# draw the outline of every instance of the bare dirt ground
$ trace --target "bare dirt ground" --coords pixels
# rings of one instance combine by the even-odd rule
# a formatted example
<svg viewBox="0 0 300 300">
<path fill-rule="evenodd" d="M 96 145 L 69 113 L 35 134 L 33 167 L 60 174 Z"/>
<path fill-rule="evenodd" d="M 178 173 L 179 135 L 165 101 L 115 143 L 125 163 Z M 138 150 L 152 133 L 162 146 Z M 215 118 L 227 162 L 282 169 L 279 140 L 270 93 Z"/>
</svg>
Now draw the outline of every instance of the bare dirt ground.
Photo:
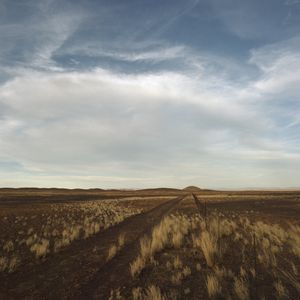
<svg viewBox="0 0 300 300">
<path fill-rule="evenodd" d="M 94 190 L 86 193 L 82 190 L 69 192 L 58 190 L 27 191 L 22 199 L 22 191 L 4 190 L 0 195 L 0 299 L 174 299 L 242 299 L 234 292 L 228 275 L 222 284 L 222 294 L 210 295 L 207 289 L 207 276 L 215 276 L 216 269 L 224 265 L 236 278 L 240 278 L 240 266 L 244 263 L 252 266 L 252 261 L 248 256 L 247 247 L 237 240 L 237 245 L 242 247 L 228 253 L 226 245 L 231 243 L 228 235 L 221 238 L 225 251 L 213 267 L 208 266 L 200 248 L 195 247 L 193 237 L 197 232 L 204 214 L 209 218 L 219 214 L 239 224 L 240 220 L 247 219 L 254 224 L 259 221 L 287 228 L 288 224 L 300 225 L 300 192 L 294 191 L 264 191 L 232 192 L 196 191 L 193 198 L 191 191 L 160 190 L 129 191 L 104 191 Z M 153 255 L 136 275 L 132 275 L 131 265 L 140 254 L 141 239 L 153 235 L 153 229 L 170 215 L 179 220 L 185 220 L 194 229 L 188 229 L 179 245 L 168 243 Z M 256 284 L 259 294 L 253 292 L 253 287 L 249 288 L 248 299 L 260 299 L 262 294 L 266 299 L 276 299 L 274 285 L 273 275 L 265 276 L 263 266 L 259 266 L 255 272 L 259 273 Z M 300 261 L 282 247 L 285 259 L 291 259 L 300 275 Z M 286 283 L 289 297 L 283 295 L 281 299 L 297 299 L 297 289 Z M 157 286 L 162 298 L 151 298 L 150 289 Z M 178 257 L 180 267 L 170 267 Z M 246 259 L 242 262 L 240 249 L 244 249 Z M 244 280 L 251 281 L 250 275 L 245 276 Z M 251 238 L 247 235 L 246 243 L 250 243 Z M 232 232 L 235 240 L 239 234 Z M 64 245 L 57 249 L 56 244 Z M 279 283 L 285 283 L 283 278 Z M 239 261 L 239 267 L 235 266 Z"/>
</svg>

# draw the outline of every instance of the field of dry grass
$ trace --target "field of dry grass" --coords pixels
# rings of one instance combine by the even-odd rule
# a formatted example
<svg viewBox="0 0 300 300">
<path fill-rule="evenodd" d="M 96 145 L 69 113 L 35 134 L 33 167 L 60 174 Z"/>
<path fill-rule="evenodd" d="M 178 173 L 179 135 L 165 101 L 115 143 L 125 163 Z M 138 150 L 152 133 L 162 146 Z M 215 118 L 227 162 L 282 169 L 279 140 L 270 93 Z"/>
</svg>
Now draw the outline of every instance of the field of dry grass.
<svg viewBox="0 0 300 300">
<path fill-rule="evenodd" d="M 57 203 L 37 204 L 23 205 L 17 208 L 13 206 L 3 207 L 0 213 L 0 272 L 5 273 L 11 273 L 24 264 L 31 264 L 40 263 L 48 257 L 53 255 L 70 246 L 75 241 L 80 240 L 84 240 L 121 222 L 125 219 L 133 215 L 138 214 L 152 207 L 151 200 L 154 198 L 148 197 L 146 202 L 139 197 L 130 197 L 122 199 L 104 200 L 99 201 L 95 200 Z M 155 201 L 159 204 L 159 200 L 156 196 Z"/>
<path fill-rule="evenodd" d="M 232 215 L 212 214 L 205 219 L 199 214 L 192 215 L 180 214 L 175 214 L 167 217 L 154 229 L 150 238 L 143 237 L 140 242 L 140 253 L 130 266 L 130 270 L 133 278 L 132 295 L 133 299 L 144 299 L 148 287 L 154 284 L 161 292 L 161 299 L 204 299 L 211 298 L 234 299 L 292 299 L 298 299 L 300 294 L 300 226 L 288 223 L 282 225 L 266 223 L 261 221 L 251 222 L 249 218 Z"/>
<path fill-rule="evenodd" d="M 107 200 L 105 201 L 89 201 L 85 203 L 57 204 L 49 204 L 46 211 L 37 211 L 15 215 L 16 214 L 9 214 L 2 217 L 0 223 L 1 228 L 0 243 L 0 271 L 9 273 L 13 271 L 34 256 L 37 260 L 44 258 L 48 255 L 56 253 L 71 245 L 74 240 L 85 239 L 122 221 L 129 216 L 142 212 L 140 208 L 124 206 L 120 200 Z"/>
<path fill-rule="evenodd" d="M 173 195 L 158 195 L 143 197 L 139 195 L 127 195 L 116 199 L 54 202 L 49 201 L 12 204 L 4 200 L 0 214 L 0 278 L 3 286 L 0 290 L 0 296 L 18 299 L 22 296 L 28 297 L 28 292 L 33 299 L 45 298 L 57 298 L 80 299 L 84 298 L 113 299 L 155 300 L 166 299 L 300 299 L 300 229 L 299 212 L 300 194 L 296 192 L 277 192 L 219 193 L 197 193 L 194 198 L 191 193 L 175 201 Z M 71 295 L 63 292 L 63 283 L 55 297 L 50 292 L 52 272 L 64 274 L 64 278 L 76 269 L 72 260 L 77 253 L 76 263 L 86 263 L 72 280 L 64 279 L 74 285 L 65 289 L 79 291 Z M 39 292 L 35 281 L 41 272 L 48 281 Z M 103 273 L 111 276 L 106 282 L 99 282 L 94 279 Z M 22 276 L 22 271 L 30 269 L 34 270 L 25 281 Z M 27 279 L 30 289 L 23 288 Z M 102 240 L 103 248 L 98 246 Z"/>
<path fill-rule="evenodd" d="M 244 200 L 246 205 L 241 204 L 234 207 L 226 205 L 226 197 L 215 196 L 222 205 L 210 205 L 213 197 L 203 197 L 207 202 L 208 211 L 205 216 L 203 211 L 196 211 L 193 197 L 187 197 L 177 208 L 174 213 L 164 218 L 152 231 L 150 235 L 141 237 L 139 253 L 129 266 L 132 282 L 125 289 L 121 287 L 111 291 L 111 299 L 233 299 L 300 299 L 300 222 L 293 214 L 284 220 L 285 212 L 276 210 L 277 215 L 273 212 L 271 207 L 267 213 L 257 207 L 256 201 L 271 201 L 269 205 L 274 206 L 274 196 L 254 196 L 253 207 L 248 207 L 247 200 L 252 198 L 247 195 Z"/>
</svg>

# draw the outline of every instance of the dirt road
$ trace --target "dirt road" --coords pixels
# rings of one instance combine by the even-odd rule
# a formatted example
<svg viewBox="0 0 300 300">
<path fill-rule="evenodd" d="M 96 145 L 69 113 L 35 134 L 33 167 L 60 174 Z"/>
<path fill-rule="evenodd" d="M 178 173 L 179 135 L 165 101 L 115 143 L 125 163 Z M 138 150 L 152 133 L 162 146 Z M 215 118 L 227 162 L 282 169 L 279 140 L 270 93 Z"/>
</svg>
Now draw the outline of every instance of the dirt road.
<svg viewBox="0 0 300 300">
<path fill-rule="evenodd" d="M 143 215 L 139 215 L 132 219 L 130 223 L 125 225 L 122 230 L 126 230 L 132 237 L 132 242 L 128 244 L 120 251 L 116 257 L 102 267 L 92 280 L 82 287 L 76 295 L 74 295 L 73 299 L 109 299 L 110 291 L 114 288 L 123 286 L 132 279 L 129 270 L 129 265 L 136 257 L 139 250 L 139 245 L 140 237 L 151 232 L 152 228 L 161 221 L 162 217 L 171 212 L 184 197 L 180 196 L 157 207 L 148 213 Z"/>
</svg>

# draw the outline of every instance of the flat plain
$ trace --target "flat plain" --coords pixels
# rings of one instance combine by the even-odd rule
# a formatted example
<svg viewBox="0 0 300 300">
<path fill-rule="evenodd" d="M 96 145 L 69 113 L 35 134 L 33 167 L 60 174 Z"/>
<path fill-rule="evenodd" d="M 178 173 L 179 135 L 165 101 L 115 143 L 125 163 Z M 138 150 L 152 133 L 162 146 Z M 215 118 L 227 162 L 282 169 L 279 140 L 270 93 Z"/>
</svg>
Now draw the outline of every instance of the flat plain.
<svg viewBox="0 0 300 300">
<path fill-rule="evenodd" d="M 121 190 L 7 189 L 0 189 L 0 299 L 163 299 L 300 299 L 300 191 L 211 191 L 191 187 L 181 190 L 173 189 Z"/>
</svg>

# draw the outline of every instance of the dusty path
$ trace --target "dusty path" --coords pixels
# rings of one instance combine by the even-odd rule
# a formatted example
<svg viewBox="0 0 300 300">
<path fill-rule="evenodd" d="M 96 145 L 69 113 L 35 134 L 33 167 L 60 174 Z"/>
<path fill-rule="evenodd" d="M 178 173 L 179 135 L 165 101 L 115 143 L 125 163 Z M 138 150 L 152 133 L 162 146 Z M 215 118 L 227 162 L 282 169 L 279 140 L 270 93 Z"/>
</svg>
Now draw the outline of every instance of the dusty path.
<svg viewBox="0 0 300 300">
<path fill-rule="evenodd" d="M 162 217 L 173 209 L 184 197 L 181 196 L 165 202 L 144 213 L 130 217 L 122 222 L 86 240 L 80 240 L 73 243 L 72 246 L 61 252 L 54 255 L 44 262 L 37 266 L 28 266 L 19 271 L 4 278 L 0 278 L 0 299 L 69 299 L 80 298 L 89 299 L 98 286 L 105 288 L 105 291 L 110 288 L 112 284 L 116 285 L 124 279 L 128 266 L 125 266 L 136 252 L 136 245 L 140 236 L 151 229 L 153 225 L 160 221 Z M 121 233 L 125 233 L 125 246 L 116 257 L 106 264 L 106 260 L 109 247 L 117 242 L 118 237 Z"/>
<path fill-rule="evenodd" d="M 193 197 L 197 208 L 199 212 L 199 213 L 205 217 L 206 217 L 207 213 L 207 205 L 206 201 L 204 202 L 200 202 L 199 198 L 194 194 L 192 194 Z"/>
<path fill-rule="evenodd" d="M 131 280 L 131 276 L 129 270 L 129 265 L 136 257 L 139 250 L 139 243 L 140 237 L 151 232 L 153 226 L 159 223 L 163 216 L 171 212 L 176 207 L 179 202 L 185 198 L 185 196 L 180 196 L 165 203 L 154 209 L 146 215 L 137 215 L 124 229 L 133 237 L 132 242 L 127 244 L 113 259 L 104 265 L 94 277 L 93 279 L 83 286 L 81 288 L 77 293 L 72 296 L 72 299 L 109 299 L 110 291 L 115 288 L 124 286 L 127 282 Z"/>
</svg>

